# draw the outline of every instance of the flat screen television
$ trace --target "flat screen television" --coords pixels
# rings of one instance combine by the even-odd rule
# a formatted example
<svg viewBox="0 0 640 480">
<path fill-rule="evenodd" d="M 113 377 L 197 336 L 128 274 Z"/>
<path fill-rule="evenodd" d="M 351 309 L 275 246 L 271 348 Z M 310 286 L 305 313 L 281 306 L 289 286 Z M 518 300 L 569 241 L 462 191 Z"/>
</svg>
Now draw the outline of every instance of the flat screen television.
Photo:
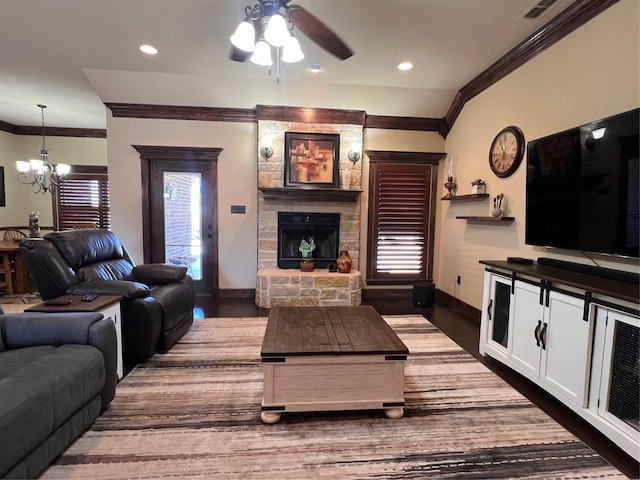
<svg viewBox="0 0 640 480">
<path fill-rule="evenodd" d="M 640 150 L 639 122 L 640 108 L 528 142 L 527 147 L 527 164 L 525 244 L 632 257 L 639 257 L 640 201 Z"/>
</svg>

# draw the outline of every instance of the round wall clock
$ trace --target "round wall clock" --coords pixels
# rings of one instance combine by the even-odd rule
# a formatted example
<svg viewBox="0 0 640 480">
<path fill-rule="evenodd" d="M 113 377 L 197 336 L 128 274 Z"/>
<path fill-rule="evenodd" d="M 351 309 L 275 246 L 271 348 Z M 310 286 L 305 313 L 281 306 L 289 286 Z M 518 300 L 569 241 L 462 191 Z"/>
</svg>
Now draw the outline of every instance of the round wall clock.
<svg viewBox="0 0 640 480">
<path fill-rule="evenodd" d="M 521 130 L 515 126 L 510 126 L 505 128 L 496 136 L 491 145 L 489 153 L 489 164 L 491 169 L 497 177 L 504 178 L 510 176 L 517 170 L 524 156 L 525 144 L 525 139 Z"/>
</svg>

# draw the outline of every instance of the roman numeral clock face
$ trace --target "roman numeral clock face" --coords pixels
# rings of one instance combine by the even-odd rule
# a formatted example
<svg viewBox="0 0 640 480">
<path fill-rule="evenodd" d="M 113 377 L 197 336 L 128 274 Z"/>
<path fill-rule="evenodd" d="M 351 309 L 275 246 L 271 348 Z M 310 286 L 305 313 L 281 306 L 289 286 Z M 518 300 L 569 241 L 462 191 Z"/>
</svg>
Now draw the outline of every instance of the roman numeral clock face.
<svg viewBox="0 0 640 480">
<path fill-rule="evenodd" d="M 496 176 L 503 178 L 512 175 L 517 169 L 523 159 L 525 139 L 523 133 L 518 127 L 510 126 L 502 130 L 495 138 L 492 143 L 489 153 L 489 161 L 490 167 Z"/>
</svg>

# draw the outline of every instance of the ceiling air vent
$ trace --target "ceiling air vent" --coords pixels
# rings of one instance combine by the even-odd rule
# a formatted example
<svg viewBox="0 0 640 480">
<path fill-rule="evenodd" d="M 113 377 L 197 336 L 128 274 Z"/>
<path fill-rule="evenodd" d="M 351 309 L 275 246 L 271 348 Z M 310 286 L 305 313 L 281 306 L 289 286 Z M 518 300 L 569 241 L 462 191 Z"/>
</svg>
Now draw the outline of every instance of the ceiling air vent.
<svg viewBox="0 0 640 480">
<path fill-rule="evenodd" d="M 558 0 L 541 0 L 530 8 L 524 16 L 525 18 L 536 19 L 542 15 L 546 10 L 554 4 Z"/>
</svg>

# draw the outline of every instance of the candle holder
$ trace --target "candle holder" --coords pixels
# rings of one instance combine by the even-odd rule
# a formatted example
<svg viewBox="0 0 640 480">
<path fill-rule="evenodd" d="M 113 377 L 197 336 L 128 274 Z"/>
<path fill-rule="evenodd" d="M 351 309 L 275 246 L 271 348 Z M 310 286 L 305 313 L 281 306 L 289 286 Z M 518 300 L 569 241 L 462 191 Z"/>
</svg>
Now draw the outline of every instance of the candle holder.
<svg viewBox="0 0 640 480">
<path fill-rule="evenodd" d="M 448 192 L 445 197 L 445 198 L 449 198 L 455 196 L 455 194 L 451 192 L 456 188 L 456 183 L 454 182 L 454 178 L 451 176 L 447 176 L 447 181 L 444 185 Z"/>
</svg>

